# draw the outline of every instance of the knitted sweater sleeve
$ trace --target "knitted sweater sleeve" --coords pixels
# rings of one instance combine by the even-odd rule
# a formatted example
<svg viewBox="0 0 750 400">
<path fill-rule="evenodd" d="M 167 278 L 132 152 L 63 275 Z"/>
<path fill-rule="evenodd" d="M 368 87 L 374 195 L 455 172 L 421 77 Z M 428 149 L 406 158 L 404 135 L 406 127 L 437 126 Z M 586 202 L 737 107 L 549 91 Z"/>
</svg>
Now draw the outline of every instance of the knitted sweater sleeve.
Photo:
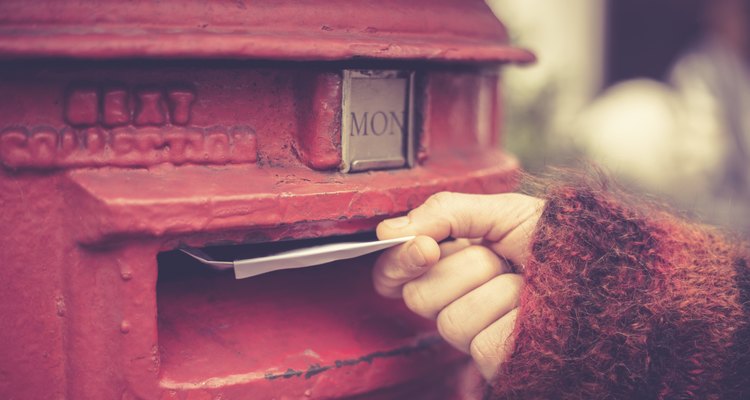
<svg viewBox="0 0 750 400">
<path fill-rule="evenodd" d="M 710 228 L 685 222 L 662 211 L 630 201 L 603 186 L 562 184 L 546 193 L 547 203 L 532 240 L 531 257 L 524 270 L 526 284 L 522 292 L 511 357 L 502 366 L 492 385 L 492 398 L 670 399 L 699 398 L 750 399 L 750 274 L 748 253 L 739 240 L 729 240 Z"/>
</svg>

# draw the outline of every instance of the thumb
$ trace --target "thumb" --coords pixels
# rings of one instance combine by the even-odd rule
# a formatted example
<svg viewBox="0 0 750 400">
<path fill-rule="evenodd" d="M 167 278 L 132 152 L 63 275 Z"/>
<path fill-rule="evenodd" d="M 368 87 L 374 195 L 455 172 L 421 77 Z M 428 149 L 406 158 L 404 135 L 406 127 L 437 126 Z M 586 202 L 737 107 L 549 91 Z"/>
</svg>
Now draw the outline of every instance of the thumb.
<svg viewBox="0 0 750 400">
<path fill-rule="evenodd" d="M 377 234 L 379 239 L 386 239 L 412 235 L 424 235 L 440 241 L 449 237 L 458 238 L 482 238 L 495 252 L 520 266 L 528 260 L 530 240 L 544 206 L 544 201 L 534 197 L 513 193 L 490 195 L 483 195 L 442 192 L 432 196 L 422 205 L 414 209 L 406 216 L 385 220 L 378 225 Z"/>
</svg>

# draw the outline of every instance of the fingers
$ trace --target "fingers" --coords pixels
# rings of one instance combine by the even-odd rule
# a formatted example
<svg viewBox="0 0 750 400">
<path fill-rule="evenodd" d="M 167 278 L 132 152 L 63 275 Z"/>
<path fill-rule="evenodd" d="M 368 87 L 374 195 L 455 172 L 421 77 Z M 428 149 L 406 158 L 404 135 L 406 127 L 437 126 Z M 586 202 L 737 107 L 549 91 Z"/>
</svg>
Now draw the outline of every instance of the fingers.
<svg viewBox="0 0 750 400">
<path fill-rule="evenodd" d="M 438 241 L 449 237 L 460 238 L 481 238 L 494 244 L 493 249 L 517 264 L 523 264 L 527 260 L 530 237 L 541 213 L 543 200 L 532 197 L 514 193 L 494 195 L 477 195 L 443 192 L 432 196 L 423 204 L 413 210 L 406 216 L 383 221 L 377 228 L 378 238 L 383 239 L 412 235 L 427 235 Z"/>
<path fill-rule="evenodd" d="M 441 257 L 445 257 L 474 244 L 481 244 L 481 239 L 470 239 L 460 238 L 462 239 L 448 240 L 440 243 L 439 245 L 441 253 Z"/>
<path fill-rule="evenodd" d="M 426 318 L 435 318 L 440 311 L 455 300 L 467 294 L 476 288 L 509 270 L 507 264 L 485 246 L 470 246 L 442 259 L 417 278 L 405 284 L 402 292 L 405 304 L 415 313 Z"/>
<path fill-rule="evenodd" d="M 509 340 L 513 331 L 523 280 L 521 275 L 507 273 L 509 268 L 502 259 L 486 247 L 465 242 L 456 244 L 455 252 L 439 260 L 440 248 L 434 240 L 428 237 L 420 236 L 405 244 L 385 252 L 377 261 L 374 270 L 376 287 L 380 293 L 390 297 L 396 297 L 402 292 L 405 303 L 412 311 L 426 318 L 437 318 L 438 331 L 444 339 L 457 348 L 471 355 L 483 376 L 489 380 L 496 372 L 498 367 L 510 354 L 512 350 Z"/>
<path fill-rule="evenodd" d="M 482 374 L 487 380 L 491 380 L 497 372 L 499 365 L 503 362 L 511 355 L 513 348 L 512 333 L 514 329 L 517 316 L 518 308 L 515 308 L 475 336 L 470 345 L 470 354 Z"/>
<path fill-rule="evenodd" d="M 459 298 L 440 311 L 437 317 L 437 324 L 438 330 L 442 337 L 456 348 L 466 353 L 470 352 L 471 341 L 482 331 L 506 314 L 519 305 L 520 292 L 523 286 L 523 277 L 516 274 L 504 274 L 495 277 L 488 282 L 473 290 L 464 296 Z"/>
<path fill-rule="evenodd" d="M 403 296 L 405 304 L 415 313 L 428 318 L 437 318 L 438 331 L 452 345 L 471 355 L 483 376 L 489 380 L 496 374 L 498 366 L 512 353 L 512 335 L 517 315 L 523 279 L 520 275 L 510 274 L 505 258 L 522 268 L 529 256 L 530 239 L 542 212 L 544 200 L 518 194 L 484 195 L 471 195 L 444 192 L 433 196 L 406 216 L 383 221 L 377 228 L 378 238 L 385 239 L 413 235 L 419 235 L 412 241 L 384 252 L 377 260 L 373 273 L 376 290 L 387 297 Z M 436 244 L 449 236 L 458 240 Z"/>
<path fill-rule="evenodd" d="M 440 248 L 433 238 L 423 236 L 418 236 L 404 244 L 387 250 L 380 255 L 376 261 L 373 270 L 373 281 L 376 291 L 383 296 L 391 298 L 401 297 L 403 284 L 422 275 L 431 266 L 436 263 L 440 256 Z"/>
</svg>

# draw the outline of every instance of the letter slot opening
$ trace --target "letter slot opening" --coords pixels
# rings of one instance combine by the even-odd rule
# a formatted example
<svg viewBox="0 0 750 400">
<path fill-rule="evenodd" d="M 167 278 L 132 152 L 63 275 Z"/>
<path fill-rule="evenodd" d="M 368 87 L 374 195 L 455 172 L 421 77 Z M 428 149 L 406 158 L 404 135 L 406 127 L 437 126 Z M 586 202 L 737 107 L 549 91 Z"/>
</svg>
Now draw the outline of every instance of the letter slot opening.
<svg viewBox="0 0 750 400">
<path fill-rule="evenodd" d="M 399 300 L 384 299 L 374 292 L 370 276 L 375 254 L 314 267 L 278 271 L 237 281 L 231 271 L 216 271 L 176 249 L 158 254 L 157 304 L 159 348 L 161 364 L 161 383 L 165 388 L 197 390 L 208 385 L 296 385 L 307 387 L 326 374 L 324 381 L 356 373 L 389 375 L 393 385 L 418 376 L 427 376 L 434 367 L 435 351 L 446 351 L 443 364 L 456 362 L 458 358 L 437 338 L 433 324 L 410 313 Z M 230 246 L 212 246 L 201 249 L 216 259 L 229 260 L 267 255 L 290 249 L 334 242 L 374 240 L 374 233 L 338 237 Z M 351 387 L 352 395 L 367 387 Z"/>
</svg>

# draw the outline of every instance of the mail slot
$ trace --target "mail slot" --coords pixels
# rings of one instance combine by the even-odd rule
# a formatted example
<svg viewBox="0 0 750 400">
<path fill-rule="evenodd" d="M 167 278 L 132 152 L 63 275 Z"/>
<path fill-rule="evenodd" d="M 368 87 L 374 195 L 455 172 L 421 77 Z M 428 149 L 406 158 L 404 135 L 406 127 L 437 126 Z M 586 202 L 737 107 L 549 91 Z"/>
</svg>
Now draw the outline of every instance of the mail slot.
<svg viewBox="0 0 750 400">
<path fill-rule="evenodd" d="M 372 237 L 374 226 L 384 218 L 404 213 L 439 190 L 484 193 L 511 191 L 517 179 L 518 162 L 499 148 L 501 110 L 498 65 L 532 60 L 530 52 L 508 46 L 506 32 L 482 1 L 448 0 L 425 2 L 280 2 L 271 0 L 219 2 L 72 2 L 7 0 L 0 3 L 0 203 L 2 207 L 0 318 L 0 398 L 153 399 L 455 398 L 461 390 L 457 373 L 468 361 L 439 338 L 432 323 L 412 315 L 397 301 L 377 297 L 369 280 L 372 255 L 306 269 L 278 271 L 239 281 L 229 272 L 214 271 L 176 250 L 188 246 L 222 257 L 251 257 L 284 247 Z"/>
</svg>

